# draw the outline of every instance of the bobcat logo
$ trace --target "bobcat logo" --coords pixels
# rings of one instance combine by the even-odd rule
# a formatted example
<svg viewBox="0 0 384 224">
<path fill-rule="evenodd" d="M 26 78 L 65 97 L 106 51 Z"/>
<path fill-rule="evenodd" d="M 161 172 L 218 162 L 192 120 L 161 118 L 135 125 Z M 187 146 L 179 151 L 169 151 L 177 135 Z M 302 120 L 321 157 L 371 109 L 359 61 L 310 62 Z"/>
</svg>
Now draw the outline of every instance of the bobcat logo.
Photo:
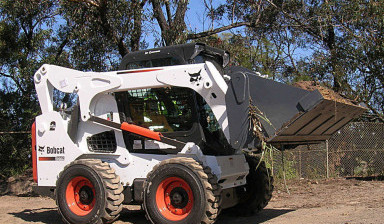
<svg viewBox="0 0 384 224">
<path fill-rule="evenodd" d="M 201 75 L 201 69 L 199 72 L 195 73 L 188 73 L 190 77 L 190 82 L 192 83 L 199 82 L 202 78 Z M 199 85 L 198 83 L 196 84 Z"/>
<path fill-rule="evenodd" d="M 45 146 L 38 146 L 38 151 L 40 152 L 44 152 L 44 150 Z"/>
</svg>

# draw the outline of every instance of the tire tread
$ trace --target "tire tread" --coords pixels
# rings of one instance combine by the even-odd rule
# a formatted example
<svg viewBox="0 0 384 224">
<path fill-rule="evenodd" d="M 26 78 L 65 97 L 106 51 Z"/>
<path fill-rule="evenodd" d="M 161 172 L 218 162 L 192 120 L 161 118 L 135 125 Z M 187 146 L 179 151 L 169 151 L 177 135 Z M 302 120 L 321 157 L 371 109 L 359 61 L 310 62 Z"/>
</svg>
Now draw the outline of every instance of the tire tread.
<svg viewBox="0 0 384 224">
<path fill-rule="evenodd" d="M 221 189 L 218 183 L 217 178 L 211 171 L 209 167 L 205 166 L 201 163 L 192 158 L 188 157 L 176 157 L 174 158 L 168 159 L 161 162 L 154 167 L 151 172 L 148 173 L 147 178 L 151 176 L 155 170 L 162 166 L 169 164 L 180 164 L 187 167 L 195 173 L 199 178 L 206 192 L 206 199 L 207 197 L 206 204 L 204 214 L 201 220 L 200 224 L 211 224 L 215 222 L 220 210 L 219 207 L 219 203 L 221 195 Z M 147 219 L 153 223 L 150 218 L 148 214 L 146 214 Z M 147 182 L 145 188 L 151 184 Z"/>
<path fill-rule="evenodd" d="M 111 223 L 117 219 L 122 209 L 122 203 L 124 199 L 123 191 L 123 187 L 120 182 L 120 177 L 116 174 L 114 169 L 109 166 L 109 164 L 98 159 L 80 159 L 72 162 L 65 166 L 63 170 L 59 175 L 58 182 L 64 171 L 68 169 L 70 166 L 77 165 L 83 165 L 88 167 L 94 170 L 100 178 L 102 180 L 105 191 L 106 202 L 104 211 L 100 214 L 98 219 L 94 220 L 93 223 Z M 56 202 L 59 208 L 58 210 L 63 219 L 64 223 L 70 223 L 65 218 L 61 211 L 56 195 L 55 194 Z"/>
</svg>

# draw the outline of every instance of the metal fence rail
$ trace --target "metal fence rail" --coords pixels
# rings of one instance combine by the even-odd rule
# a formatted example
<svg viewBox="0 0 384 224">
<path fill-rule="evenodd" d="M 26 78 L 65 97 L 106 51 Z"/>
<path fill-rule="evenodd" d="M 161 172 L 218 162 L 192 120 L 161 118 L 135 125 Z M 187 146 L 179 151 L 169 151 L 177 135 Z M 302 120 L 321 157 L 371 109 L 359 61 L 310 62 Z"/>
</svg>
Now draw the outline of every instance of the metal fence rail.
<svg viewBox="0 0 384 224">
<path fill-rule="evenodd" d="M 279 151 L 274 151 L 273 156 L 273 161 L 268 161 L 271 167 L 273 164 L 273 172 L 278 178 L 282 175 L 283 163 L 287 178 L 316 178 L 335 177 L 358 176 L 362 177 L 367 176 L 373 176 L 384 175 L 384 123 L 373 123 L 355 122 L 346 126 L 333 135 L 331 139 L 320 144 L 307 146 L 300 146 L 292 150 L 288 150 L 283 152 Z"/>
</svg>

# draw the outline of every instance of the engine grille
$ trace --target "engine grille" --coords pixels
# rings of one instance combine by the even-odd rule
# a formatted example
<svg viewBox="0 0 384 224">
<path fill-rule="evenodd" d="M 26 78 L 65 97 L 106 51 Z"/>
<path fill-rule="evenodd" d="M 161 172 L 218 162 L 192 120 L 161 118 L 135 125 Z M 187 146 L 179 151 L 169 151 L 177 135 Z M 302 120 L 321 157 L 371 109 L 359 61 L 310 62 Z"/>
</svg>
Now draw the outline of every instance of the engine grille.
<svg viewBox="0 0 384 224">
<path fill-rule="evenodd" d="M 91 136 L 87 138 L 87 142 L 88 148 L 91 151 L 98 152 L 111 153 L 115 152 L 117 147 L 115 135 L 114 131 L 105 131 L 107 132 L 102 132 Z"/>
</svg>

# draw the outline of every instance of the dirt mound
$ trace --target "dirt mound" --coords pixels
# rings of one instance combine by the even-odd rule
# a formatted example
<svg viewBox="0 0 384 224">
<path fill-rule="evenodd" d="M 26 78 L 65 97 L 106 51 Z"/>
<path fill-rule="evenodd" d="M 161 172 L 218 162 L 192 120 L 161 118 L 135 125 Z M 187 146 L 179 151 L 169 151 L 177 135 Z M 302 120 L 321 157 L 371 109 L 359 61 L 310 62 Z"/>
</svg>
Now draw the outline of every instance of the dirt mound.
<svg viewBox="0 0 384 224">
<path fill-rule="evenodd" d="M 320 84 L 313 81 L 301 81 L 293 84 L 293 86 L 310 91 L 318 90 L 323 96 L 326 99 L 334 101 L 351 105 L 357 106 L 356 103 L 355 103 L 350 100 L 345 98 L 339 94 L 335 92 L 329 88 L 320 85 Z"/>
<path fill-rule="evenodd" d="M 5 195 L 5 194 L 9 195 L 22 196 L 33 196 L 35 195 L 32 190 L 32 185 L 34 184 L 32 174 L 32 170 L 27 170 L 24 174 L 12 177 L 10 177 L 6 180 L 4 180 L 0 181 L 0 195 Z"/>
</svg>

